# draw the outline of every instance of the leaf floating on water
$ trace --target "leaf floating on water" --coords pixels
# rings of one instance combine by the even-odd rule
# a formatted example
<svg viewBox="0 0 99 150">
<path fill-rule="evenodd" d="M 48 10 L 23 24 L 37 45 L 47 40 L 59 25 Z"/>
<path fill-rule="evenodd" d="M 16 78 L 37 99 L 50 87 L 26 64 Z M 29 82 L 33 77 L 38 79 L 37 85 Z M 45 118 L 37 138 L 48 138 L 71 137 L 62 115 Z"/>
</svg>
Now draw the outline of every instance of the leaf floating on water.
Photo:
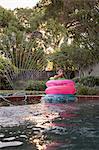
<svg viewBox="0 0 99 150">
<path fill-rule="evenodd" d="M 5 135 L 4 134 L 0 134 L 0 138 L 3 138 Z"/>
<path fill-rule="evenodd" d="M 15 140 L 15 137 L 11 137 L 7 138 L 4 138 L 3 141 L 10 141 Z"/>
<path fill-rule="evenodd" d="M 0 140 L 0 148 L 8 147 L 15 146 L 19 146 L 23 144 L 24 143 L 19 141 L 7 142 L 1 142 Z"/>
</svg>

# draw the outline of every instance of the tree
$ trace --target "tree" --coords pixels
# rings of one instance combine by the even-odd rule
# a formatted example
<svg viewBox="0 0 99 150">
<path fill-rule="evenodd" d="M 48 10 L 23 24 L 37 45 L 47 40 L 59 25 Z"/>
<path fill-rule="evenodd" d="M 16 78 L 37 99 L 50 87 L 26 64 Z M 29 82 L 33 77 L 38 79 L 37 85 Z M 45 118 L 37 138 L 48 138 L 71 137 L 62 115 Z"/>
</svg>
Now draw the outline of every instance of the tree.
<svg viewBox="0 0 99 150">
<path fill-rule="evenodd" d="M 49 60 L 53 62 L 56 68 L 59 67 L 63 68 L 65 71 L 66 72 L 70 71 L 74 71 L 78 70 L 79 72 L 79 76 L 85 75 L 84 74 L 84 70 L 89 68 L 91 65 L 92 67 L 95 62 L 97 63 L 96 59 L 95 61 L 94 58 L 91 52 L 83 47 L 79 47 L 79 45 L 73 45 L 75 44 L 70 45 L 62 44 L 61 49 L 57 50 L 49 56 Z"/>
<path fill-rule="evenodd" d="M 40 4 L 39 2 L 39 6 L 40 8 L 44 7 L 44 9 L 46 8 L 44 19 L 48 21 L 53 18 L 55 20 L 57 17 L 58 22 L 65 26 L 67 33 L 68 38 L 73 38 L 74 42 L 76 42 L 80 44 L 78 45 L 82 44 L 87 48 L 85 49 L 89 49 L 95 59 L 99 60 L 99 58 L 97 55 L 97 53 L 99 53 L 99 32 L 99 1 L 97 0 L 59 0 L 46 0 L 48 1 L 42 0 Z"/>
<path fill-rule="evenodd" d="M 17 30 L 23 30 L 24 28 L 20 23 L 18 19 L 16 17 L 11 10 L 7 10 L 1 7 L 0 8 L 0 28 L 2 28 L 4 33 L 6 33 L 6 30 L 10 30 L 9 29 L 14 32 L 16 31 L 17 33 Z"/>
</svg>

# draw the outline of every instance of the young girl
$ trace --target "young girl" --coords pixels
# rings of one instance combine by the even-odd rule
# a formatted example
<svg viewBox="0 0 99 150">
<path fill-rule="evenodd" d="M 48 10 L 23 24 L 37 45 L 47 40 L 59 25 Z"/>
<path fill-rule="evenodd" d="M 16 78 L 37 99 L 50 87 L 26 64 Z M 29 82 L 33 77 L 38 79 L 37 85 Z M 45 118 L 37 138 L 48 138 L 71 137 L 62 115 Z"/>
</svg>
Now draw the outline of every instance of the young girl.
<svg viewBox="0 0 99 150">
<path fill-rule="evenodd" d="M 59 69 L 57 72 L 57 75 L 54 75 L 56 76 L 49 78 L 55 80 L 60 78 L 64 78 L 64 73 L 63 69 Z"/>
</svg>

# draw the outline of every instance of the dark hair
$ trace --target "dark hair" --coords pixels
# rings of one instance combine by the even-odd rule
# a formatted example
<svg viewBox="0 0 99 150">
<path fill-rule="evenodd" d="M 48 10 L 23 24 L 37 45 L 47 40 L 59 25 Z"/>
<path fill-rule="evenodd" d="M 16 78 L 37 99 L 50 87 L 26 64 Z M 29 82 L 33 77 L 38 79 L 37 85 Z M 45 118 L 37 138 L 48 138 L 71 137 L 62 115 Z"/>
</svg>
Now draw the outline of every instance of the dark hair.
<svg viewBox="0 0 99 150">
<path fill-rule="evenodd" d="M 64 70 L 60 68 L 60 69 L 57 70 L 57 74 L 58 74 L 62 73 L 64 76 Z"/>
<path fill-rule="evenodd" d="M 65 71 L 61 68 L 59 68 L 58 67 L 57 72 L 59 71 L 63 71 L 63 72 Z"/>
</svg>

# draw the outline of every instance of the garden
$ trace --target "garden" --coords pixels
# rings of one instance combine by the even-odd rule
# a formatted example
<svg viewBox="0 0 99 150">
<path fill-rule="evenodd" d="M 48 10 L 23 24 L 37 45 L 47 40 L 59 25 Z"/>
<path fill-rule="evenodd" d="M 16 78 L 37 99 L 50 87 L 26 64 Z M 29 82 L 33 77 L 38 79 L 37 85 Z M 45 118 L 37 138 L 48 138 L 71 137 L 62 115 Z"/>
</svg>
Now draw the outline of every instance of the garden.
<svg viewBox="0 0 99 150">
<path fill-rule="evenodd" d="M 99 62 L 99 37 L 98 33 L 99 25 L 99 12 L 98 5 L 97 1 L 78 1 L 72 0 L 67 3 L 62 0 L 52 0 L 48 1 L 42 0 L 33 8 L 17 8 L 13 10 L 8 10 L 0 7 L 0 66 L 0 93 L 2 94 L 8 91 L 17 91 L 25 90 L 27 94 L 28 92 L 32 93 L 32 91 L 39 91 L 43 93 L 46 87 L 45 82 L 49 80 L 50 76 L 55 74 L 58 67 L 65 69 L 64 70 L 66 79 L 71 79 L 75 81 L 77 90 L 77 95 L 99 95 L 99 76 L 95 76 L 91 75 L 93 69 Z M 88 70 L 88 75 L 85 74 L 85 70 Z"/>
</svg>

